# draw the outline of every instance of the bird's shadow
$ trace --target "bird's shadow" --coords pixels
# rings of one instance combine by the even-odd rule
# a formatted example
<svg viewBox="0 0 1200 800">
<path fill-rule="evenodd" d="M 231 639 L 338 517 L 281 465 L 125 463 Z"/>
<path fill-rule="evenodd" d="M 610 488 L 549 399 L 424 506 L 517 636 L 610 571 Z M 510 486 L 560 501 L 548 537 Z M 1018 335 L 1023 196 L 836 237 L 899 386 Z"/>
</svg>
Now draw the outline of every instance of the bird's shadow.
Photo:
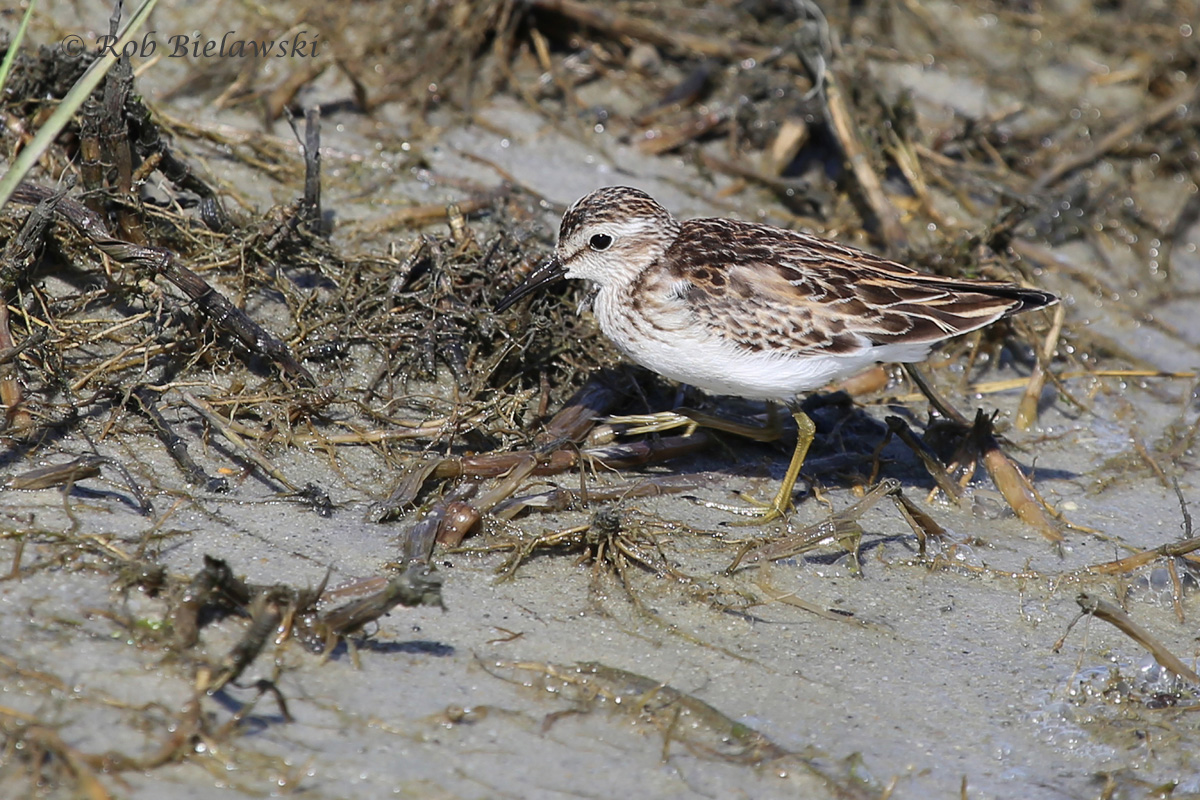
<svg viewBox="0 0 1200 800">
<path fill-rule="evenodd" d="M 841 392 L 810 395 L 801 406 L 816 426 L 816 435 L 801 471 L 801 479 L 827 486 L 858 487 L 872 479 L 895 478 L 906 488 L 932 490 L 937 484 L 914 450 L 897 436 L 889 436 L 889 425 L 856 403 L 847 394 Z M 782 476 L 795 443 L 795 426 L 787 413 L 781 412 L 783 431 L 778 440 L 764 443 L 729 434 L 713 432 L 737 462 L 717 464 L 715 470 L 729 474 L 739 473 L 738 464 L 759 463 L 773 455 L 770 478 L 778 480 Z M 950 462 L 958 445 L 968 434 L 967 429 L 938 431 L 935 436 L 925 437 L 930 427 L 908 406 L 888 406 L 888 416 L 897 417 L 907 425 L 917 443 L 946 463 Z M 703 457 L 678 460 L 672 463 L 681 474 L 713 474 L 715 456 L 710 449 Z M 759 412 L 747 401 L 721 398 L 704 410 L 721 417 L 724 408 L 732 407 L 739 417 Z M 1038 480 L 1070 480 L 1078 477 L 1078 473 L 1038 462 L 1037 474 Z M 1020 456 L 1027 454 L 1005 446 L 1006 453 L 1028 473 L 1030 469 Z"/>
</svg>

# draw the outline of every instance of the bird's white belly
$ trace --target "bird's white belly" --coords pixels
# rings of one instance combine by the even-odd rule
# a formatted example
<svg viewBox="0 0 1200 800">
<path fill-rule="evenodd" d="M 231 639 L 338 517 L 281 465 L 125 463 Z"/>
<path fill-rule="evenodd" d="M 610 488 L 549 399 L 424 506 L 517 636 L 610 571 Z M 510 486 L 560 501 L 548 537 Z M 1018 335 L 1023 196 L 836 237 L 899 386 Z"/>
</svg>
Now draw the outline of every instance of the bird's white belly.
<svg viewBox="0 0 1200 800">
<path fill-rule="evenodd" d="M 756 399 L 789 400 L 800 393 L 818 388 L 832 381 L 859 371 L 874 362 L 874 358 L 825 356 L 795 357 L 763 354 L 734 348 L 719 342 L 684 338 L 674 342 L 618 342 L 630 358 L 662 375 L 713 393 Z"/>
<path fill-rule="evenodd" d="M 631 321 L 627 308 L 616 307 L 602 292 L 595 309 L 602 329 L 624 354 L 634 361 L 664 376 L 714 393 L 756 399 L 790 400 L 799 393 L 818 388 L 830 382 L 857 372 L 880 359 L 872 350 L 852 355 L 804 355 L 768 354 L 740 348 L 720 339 L 682 313 L 656 315 L 653 327 Z"/>
</svg>

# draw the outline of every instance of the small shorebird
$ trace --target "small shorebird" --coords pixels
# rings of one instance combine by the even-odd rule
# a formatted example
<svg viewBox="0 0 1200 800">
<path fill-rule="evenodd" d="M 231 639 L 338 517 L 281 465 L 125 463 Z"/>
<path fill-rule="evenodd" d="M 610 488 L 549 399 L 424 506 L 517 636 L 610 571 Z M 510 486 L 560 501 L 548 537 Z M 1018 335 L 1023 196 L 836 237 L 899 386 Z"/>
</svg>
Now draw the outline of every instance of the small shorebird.
<svg viewBox="0 0 1200 800">
<path fill-rule="evenodd" d="M 498 313 L 538 288 L 565 277 L 589 280 L 597 288 L 592 305 L 602 330 L 627 357 L 667 377 L 718 394 L 785 402 L 798 425 L 798 440 L 781 487 L 771 503 L 755 509 L 737 509 L 769 521 L 784 515 L 791 506 L 791 494 L 815 432 L 812 420 L 799 408 L 797 395 L 848 376 L 878 362 L 920 363 L 935 344 L 1020 312 L 1056 304 L 1054 294 L 1004 282 L 937 277 L 823 238 L 761 224 L 718 218 L 679 221 L 646 193 L 630 187 L 610 187 L 591 192 L 571 206 L 563 217 L 554 256 L 495 306 Z M 661 428 L 693 423 L 689 418 L 668 414 L 677 421 Z"/>
</svg>

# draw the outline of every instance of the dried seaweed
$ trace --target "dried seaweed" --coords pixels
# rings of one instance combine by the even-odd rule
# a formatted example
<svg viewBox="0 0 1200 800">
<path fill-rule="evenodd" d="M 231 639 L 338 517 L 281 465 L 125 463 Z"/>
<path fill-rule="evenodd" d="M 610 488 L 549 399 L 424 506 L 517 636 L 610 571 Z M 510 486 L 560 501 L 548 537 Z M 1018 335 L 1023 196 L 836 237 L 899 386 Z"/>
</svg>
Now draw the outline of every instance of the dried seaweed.
<svg viewBox="0 0 1200 800">
<path fill-rule="evenodd" d="M 1197 544 L 1189 529 L 1184 539 L 1065 572 L 995 568 L 960 556 L 973 546 L 898 491 L 916 486 L 966 507 L 987 491 L 980 464 L 1006 507 L 1055 546 L 1076 533 L 1042 500 L 1027 464 L 1039 458 L 1032 430 L 1052 402 L 1086 415 L 1115 402 L 1130 451 L 1098 468 L 1092 489 L 1103 492 L 1134 474 L 1171 488 L 1194 467 L 1196 374 L 1166 368 L 1064 305 L 1060 314 L 1001 326 L 950 345 L 908 394 L 884 368 L 842 386 L 855 397 L 813 412 L 819 435 L 805 475 L 815 505 L 827 490 L 875 488 L 844 510 L 748 542 L 711 535 L 712 575 L 692 575 L 668 556 L 674 525 L 634 511 L 613 518 L 604 505 L 698 488 L 706 479 L 645 472 L 667 459 L 688 467 L 703 449 L 737 464 L 778 455 L 723 419 L 745 408 L 721 399 L 689 397 L 684 435 L 666 437 L 602 419 L 671 409 L 676 392 L 657 377 L 628 370 L 577 307 L 577 289 L 539 299 L 523 319 L 481 313 L 521 280 L 550 242 L 544 201 L 519 172 L 493 162 L 493 184 L 438 174 L 421 153 L 455 124 L 506 133 L 487 112 L 496 97 L 520 103 L 558 133 L 630 143 L 645 157 L 666 155 L 699 166 L 713 180 L 682 188 L 716 205 L 853 241 L 944 275 L 1025 279 L 1122 314 L 1173 343 L 1189 339 L 1155 311 L 1184 281 L 1178 273 L 1200 206 L 1186 190 L 1154 203 L 1155 183 L 1195 184 L 1200 57 L 1184 5 L 1094 4 L 1085 26 L 1064 6 L 965 5 L 1036 42 L 1009 70 L 959 41 L 952 21 L 917 4 L 692 3 L 612 5 L 553 0 L 426 1 L 405 6 L 305 9 L 331 46 L 319 58 L 273 70 L 262 59 L 196 60 L 170 92 L 143 96 L 136 65 L 119 64 L 0 218 L 0 458 L 5 491 L 60 490 L 67 519 L 57 531 L 23 516 L 2 530 L 13 554 L 5 582 L 56 569 L 94 569 L 163 599 L 163 615 L 149 628 L 113 609 L 96 613 L 177 659 L 199 694 L 180 711 L 139 710 L 161 741 L 142 755 L 82 753 L 44 716 L 0 708 L 0 739 L 31 786 L 66 786 L 77 795 L 108 796 L 110 775 L 190 760 L 219 774 L 225 766 L 194 743 L 229 741 L 254 703 L 219 722 L 200 695 L 236 685 L 266 651 L 290 637 L 327 656 L 347 644 L 396 604 L 439 603 L 442 572 L 428 572 L 447 547 L 508 551 L 500 572 L 511 576 L 540 554 L 565 552 L 591 566 L 593 586 L 612 575 L 642 612 L 639 575 L 685 587 L 682 600 L 735 611 L 717 592 L 750 592 L 745 564 L 761 565 L 834 543 L 859 565 L 863 512 L 889 493 L 920 548 L 918 566 L 1055 586 L 1119 581 L 1150 567 L 1169 573 L 1173 607 L 1181 620 Z M 216 561 L 183 578 L 164 567 L 171 513 L 224 492 L 238 498 L 251 477 L 283 499 L 337 517 L 354 498 L 382 525 L 399 520 L 398 569 L 340 589 L 248 586 Z M 371 191 L 370 182 L 322 174 L 321 115 L 380 113 L 390 113 L 382 146 L 413 145 L 394 173 L 455 191 L 457 202 L 420 202 L 347 224 L 337 219 L 339 195 Z M 693 752 L 764 764 L 784 752 L 764 739 L 739 739 L 723 715 L 670 687 L 609 667 L 516 666 L 600 697 L 631 685 L 646 722 Z M 4 100 L 4 152 L 17 152 L 49 108 L 70 89 L 91 58 L 48 48 L 19 58 Z M 930 117 L 902 87 L 879 78 L 890 66 L 932 68 L 975 76 L 1004 106 Z M 1129 108 L 1066 107 L 1031 75 L 1071 47 L 1100 53 L 1089 86 L 1130 85 Z M 181 96 L 221 109 L 253 110 L 264 122 L 305 115 L 303 143 L 180 117 L 170 104 Z M 219 181 L 190 145 L 201 142 L 291 194 L 290 203 L 257 211 L 243 188 Z M 133 554 L 86 526 L 81 504 L 113 501 L 154 518 Z M 1179 409 L 1165 431 L 1145 430 L 1124 385 L 1145 380 Z M 237 645 L 212 658 L 196 655 L 205 625 L 244 627 Z M 680 725 L 680 707 L 726 738 L 694 742 Z M 306 108 L 306 92 L 336 76 L 336 97 Z M 160 448 L 179 474 L 160 474 L 137 458 Z M 996 432 L 1000 405 L 1018 411 L 1011 443 Z M 1132 270 L 1104 261 L 1116 242 L 1130 250 Z M 856 403 L 890 403 L 885 429 Z M 282 691 L 267 677 L 249 687 L 274 697 L 287 717 Z M 319 486 L 298 475 L 314 464 L 328 476 Z M 279 766 L 289 787 L 303 770 Z M 1117 619 L 1091 596 L 1090 612 Z M 760 574 L 760 590 L 785 603 Z M 5 656 L 5 673 L 26 674 Z"/>
</svg>

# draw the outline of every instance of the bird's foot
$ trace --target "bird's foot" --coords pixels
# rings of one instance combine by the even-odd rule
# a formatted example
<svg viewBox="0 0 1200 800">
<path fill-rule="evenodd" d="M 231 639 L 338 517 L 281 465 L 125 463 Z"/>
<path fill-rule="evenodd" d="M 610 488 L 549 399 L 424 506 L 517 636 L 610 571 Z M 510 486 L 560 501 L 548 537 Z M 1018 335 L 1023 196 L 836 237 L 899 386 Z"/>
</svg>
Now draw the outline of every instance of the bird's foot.
<svg viewBox="0 0 1200 800">
<path fill-rule="evenodd" d="M 632 434 L 654 433 L 685 428 L 683 436 L 691 436 L 700 425 L 697 421 L 688 416 L 686 408 L 681 410 L 648 414 L 609 416 L 606 421 L 610 424 L 620 426 L 631 426 L 622 432 L 626 434 Z"/>
<path fill-rule="evenodd" d="M 700 427 L 726 432 L 757 441 L 768 442 L 777 440 L 782 433 L 782 426 L 774 410 L 769 411 L 764 424 L 749 424 L 712 415 L 689 408 L 680 408 L 673 411 L 651 414 L 614 416 L 607 419 L 610 424 L 633 426 L 623 431 L 627 434 L 651 433 L 684 428 L 683 436 L 690 436 Z"/>
<path fill-rule="evenodd" d="M 748 495 L 741 496 L 753 505 L 745 506 L 711 502 L 703 502 L 704 507 L 712 508 L 747 517 L 747 519 L 723 523 L 731 526 L 740 527 L 766 524 L 786 517 L 794 509 L 789 497 L 782 503 L 779 497 L 769 503 L 758 500 Z"/>
<path fill-rule="evenodd" d="M 730 523 L 737 526 L 765 524 L 786 517 L 792 508 L 792 494 L 806 456 L 815 434 L 815 426 L 811 419 L 802 411 L 796 409 L 793 414 L 798 430 L 797 443 L 787 471 L 775 496 L 770 503 L 763 503 L 747 498 L 756 505 L 752 507 L 730 506 L 711 504 L 714 507 L 751 517 L 749 520 Z"/>
</svg>

